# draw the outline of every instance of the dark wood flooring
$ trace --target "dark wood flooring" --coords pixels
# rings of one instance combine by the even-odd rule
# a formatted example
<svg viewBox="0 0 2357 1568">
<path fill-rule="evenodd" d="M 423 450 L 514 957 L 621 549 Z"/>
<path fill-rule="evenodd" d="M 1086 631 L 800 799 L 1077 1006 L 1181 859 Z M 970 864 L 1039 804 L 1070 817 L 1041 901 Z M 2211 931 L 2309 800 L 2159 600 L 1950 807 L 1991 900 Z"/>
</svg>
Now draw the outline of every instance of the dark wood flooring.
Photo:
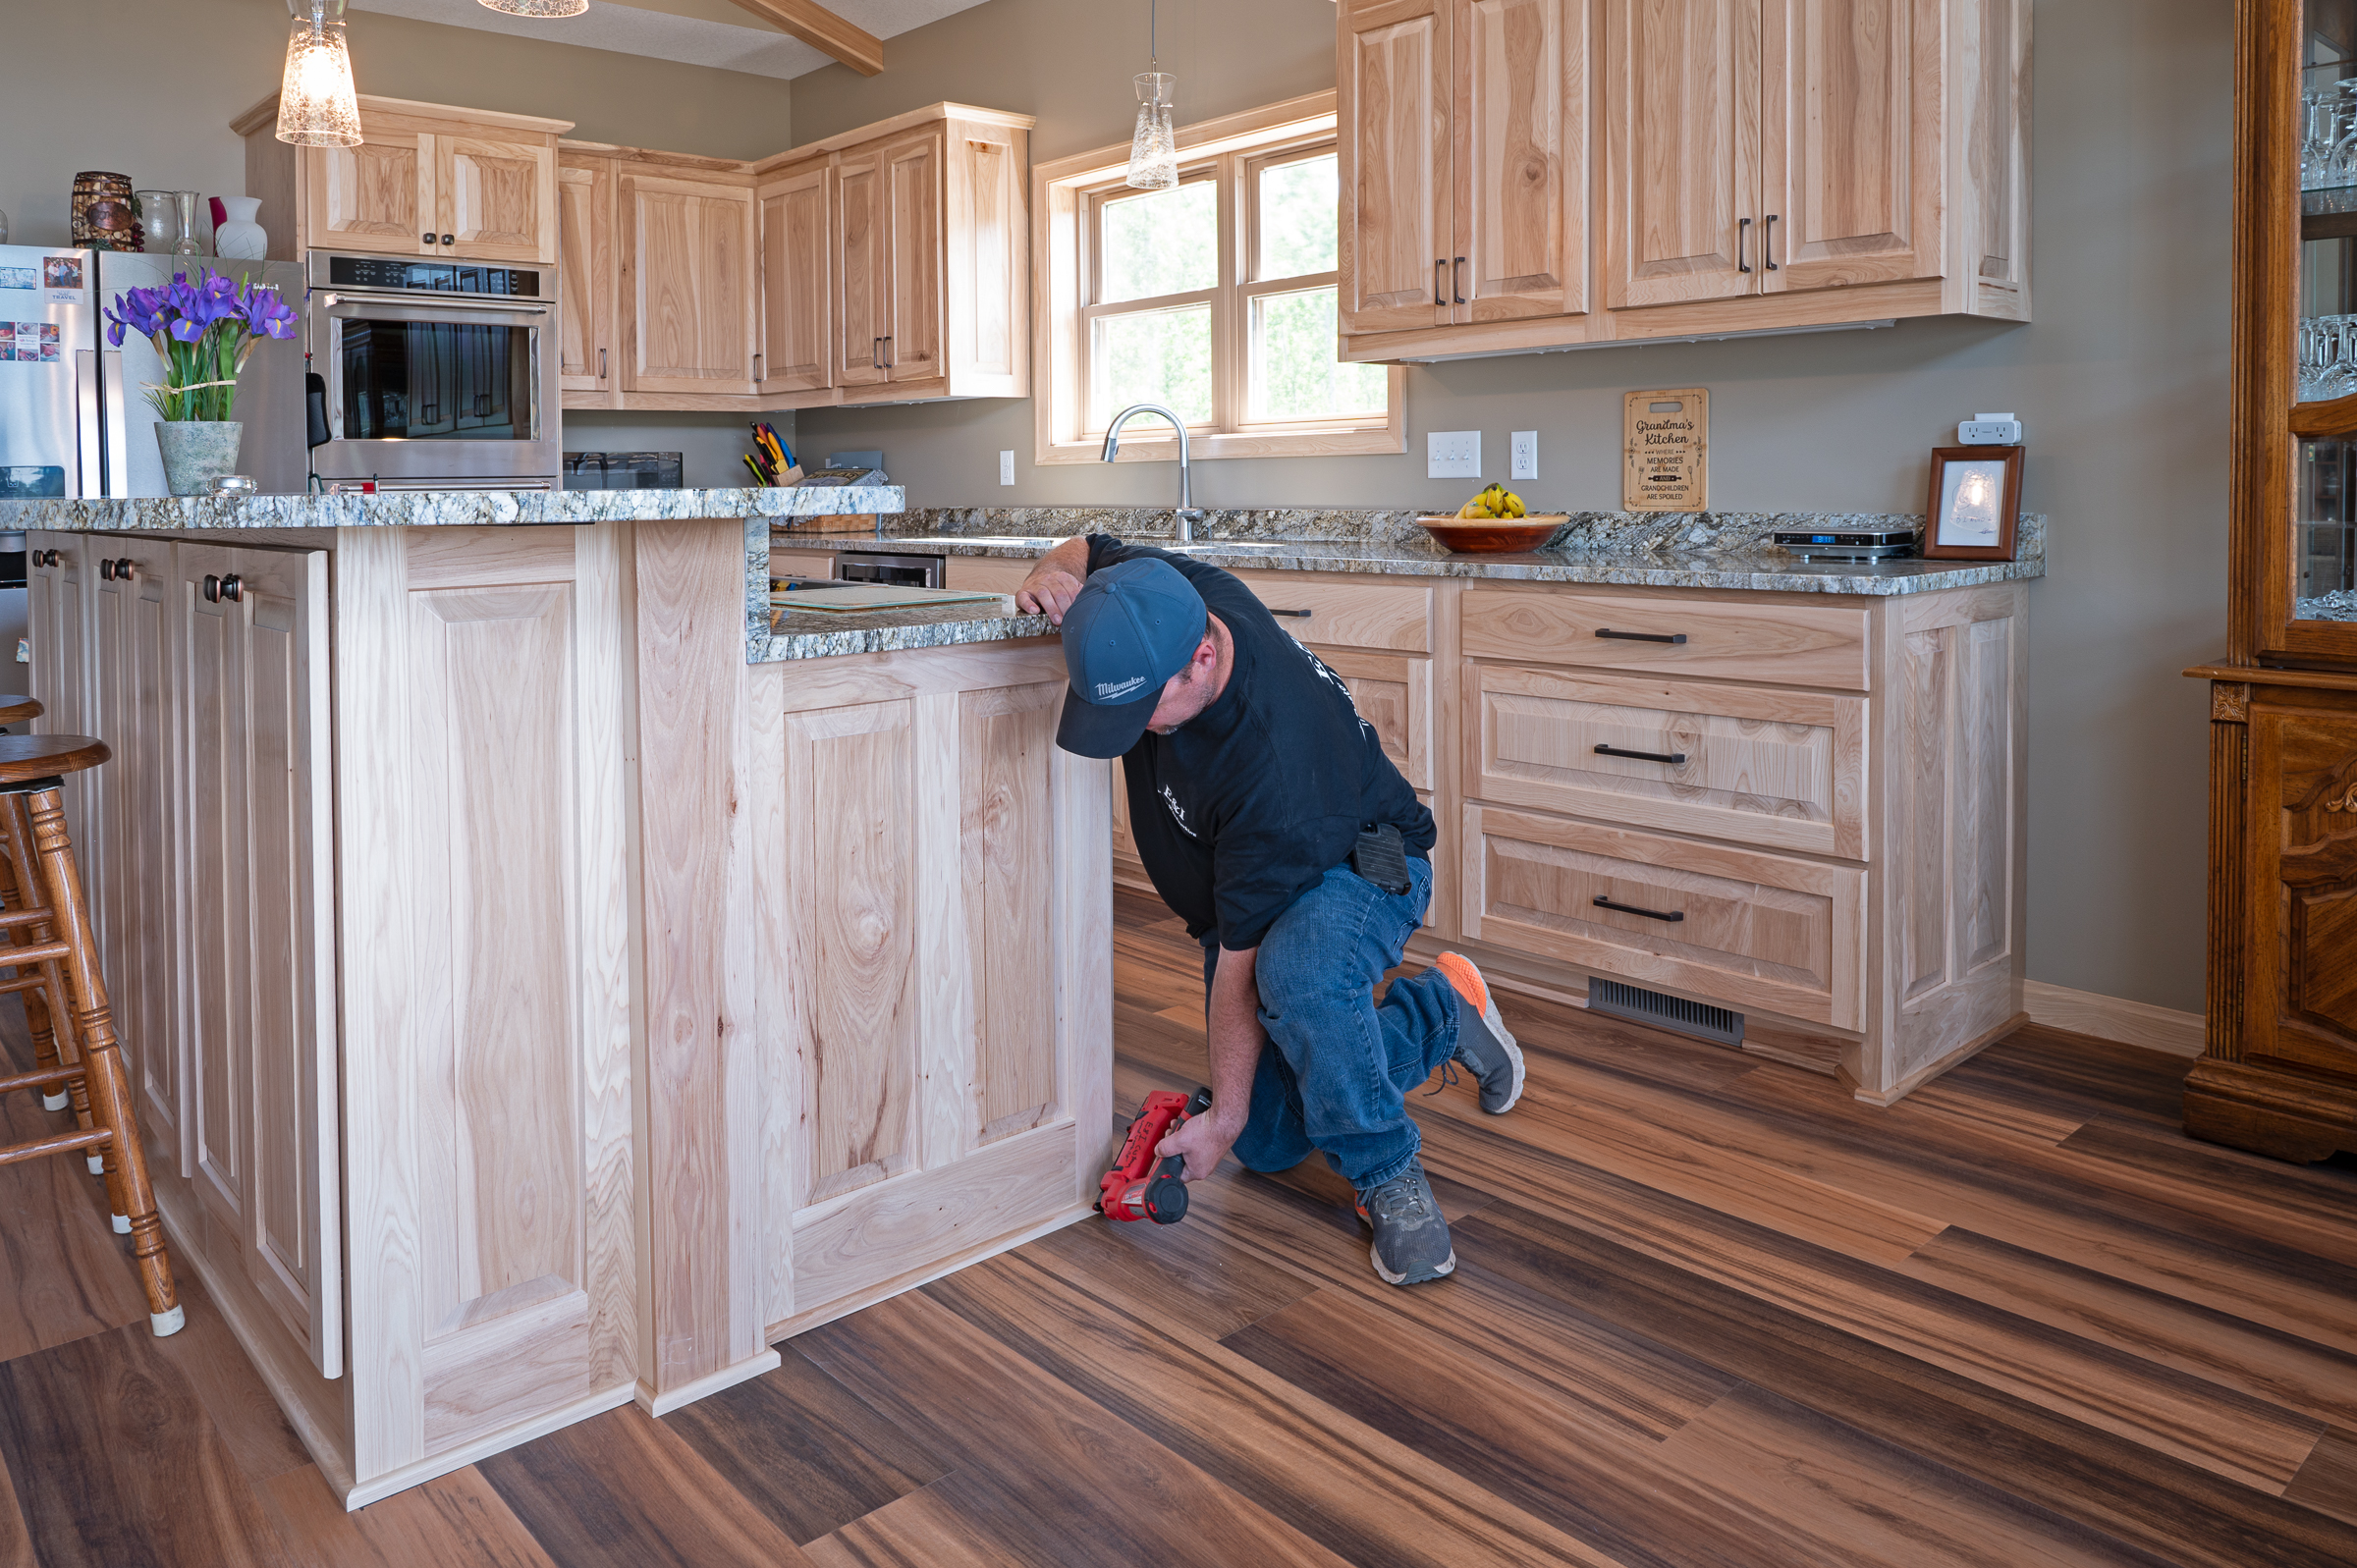
<svg viewBox="0 0 2357 1568">
<path fill-rule="evenodd" d="M 1886 1111 L 1855 1104 L 1827 1077 L 1507 995 L 1502 1006 L 1531 1054 L 1529 1093 L 1510 1116 L 1485 1118 L 1462 1087 L 1417 1102 L 1426 1153 L 1461 1260 L 1453 1279 L 1403 1291 L 1374 1277 L 1346 1189 L 1311 1165 L 1280 1179 L 1223 1171 L 1176 1228 L 1083 1223 L 786 1343 L 782 1369 L 658 1421 L 626 1407 L 348 1516 L 335 1502 L 197 1287 L 186 1334 L 157 1342 L 92 1183 L 62 1160 L 0 1174 L 0 1568 L 28 1564 L 826 1565 L 1619 1564 L 1626 1568 L 2091 1564 L 2357 1564 L 2357 1163 L 2291 1167 L 2186 1141 L 2175 1126 L 2183 1060 L 2029 1028 Z M 1203 1068 L 1198 958 L 1160 906 L 1122 894 L 1117 945 L 1119 1101 L 1196 1082 Z M 20 1096 L 0 1137 L 41 1116 Z"/>
</svg>

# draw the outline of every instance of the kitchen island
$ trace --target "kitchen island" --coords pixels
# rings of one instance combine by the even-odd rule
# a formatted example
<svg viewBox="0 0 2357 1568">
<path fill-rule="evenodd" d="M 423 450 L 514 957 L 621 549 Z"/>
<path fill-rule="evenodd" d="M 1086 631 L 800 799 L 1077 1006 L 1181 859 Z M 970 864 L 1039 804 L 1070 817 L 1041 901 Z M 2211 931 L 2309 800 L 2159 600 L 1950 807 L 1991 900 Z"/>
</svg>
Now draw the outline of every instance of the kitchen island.
<svg viewBox="0 0 2357 1568">
<path fill-rule="evenodd" d="M 1046 623 L 1004 605 L 773 630 L 767 607 L 767 531 L 795 512 L 897 511 L 897 490 L 665 491 L 17 503 L 0 521 L 29 532 L 34 681 L 50 729 L 99 734 L 116 753 L 69 797 L 177 1268 L 200 1276 L 347 1506 L 356 1506 L 632 1398 L 660 1413 L 777 1365 L 776 1340 L 1085 1214 L 1112 1139 L 1108 769 L 1052 746 L 1065 670 Z"/>
</svg>

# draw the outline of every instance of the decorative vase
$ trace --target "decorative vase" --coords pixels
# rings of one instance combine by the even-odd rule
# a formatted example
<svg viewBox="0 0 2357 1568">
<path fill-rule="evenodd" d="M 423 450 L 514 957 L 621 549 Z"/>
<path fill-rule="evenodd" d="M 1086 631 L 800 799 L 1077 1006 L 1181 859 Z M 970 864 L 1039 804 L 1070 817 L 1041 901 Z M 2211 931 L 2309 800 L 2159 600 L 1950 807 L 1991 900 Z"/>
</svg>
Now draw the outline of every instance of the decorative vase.
<svg viewBox="0 0 2357 1568">
<path fill-rule="evenodd" d="M 213 478 L 235 472 L 243 430 L 243 421 L 166 421 L 155 424 L 169 493 L 175 497 L 206 494 Z"/>
<path fill-rule="evenodd" d="M 266 255 L 268 241 L 266 231 L 254 220 L 261 203 L 257 197 L 226 197 L 222 199 L 229 219 L 215 228 L 214 246 L 216 257 L 238 259 L 262 259 Z"/>
<path fill-rule="evenodd" d="M 200 257 L 204 253 L 198 239 L 198 222 L 196 211 L 198 192 L 191 190 L 174 191 L 178 220 L 178 235 L 171 248 L 172 254 L 189 257 Z"/>
<path fill-rule="evenodd" d="M 173 243 L 178 237 L 178 228 L 175 193 L 169 190 L 149 189 L 136 192 L 136 202 L 144 250 L 149 253 L 170 253 Z"/>
</svg>

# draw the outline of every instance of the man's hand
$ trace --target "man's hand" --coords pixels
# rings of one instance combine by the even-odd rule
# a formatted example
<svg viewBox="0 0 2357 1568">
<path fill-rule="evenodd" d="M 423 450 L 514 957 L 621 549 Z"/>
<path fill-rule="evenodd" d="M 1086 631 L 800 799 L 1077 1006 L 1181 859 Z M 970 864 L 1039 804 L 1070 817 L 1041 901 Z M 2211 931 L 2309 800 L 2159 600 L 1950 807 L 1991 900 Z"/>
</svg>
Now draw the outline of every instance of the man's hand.
<svg viewBox="0 0 2357 1568">
<path fill-rule="evenodd" d="M 1015 597 L 1016 609 L 1031 614 L 1045 614 L 1059 626 L 1066 612 L 1081 590 L 1081 580 L 1069 572 L 1053 568 L 1044 560 L 1018 587 Z"/>
<path fill-rule="evenodd" d="M 1182 1180 L 1190 1183 L 1211 1175 L 1243 1129 L 1244 1117 L 1224 1118 L 1215 1106 L 1214 1109 L 1189 1119 L 1175 1132 L 1165 1137 L 1155 1149 L 1157 1161 L 1176 1156 L 1185 1157 Z"/>
<path fill-rule="evenodd" d="M 1014 597 L 1017 609 L 1027 614 L 1045 614 L 1058 625 L 1080 591 L 1087 570 L 1088 547 L 1085 537 L 1076 536 L 1064 540 L 1044 555 L 1019 586 Z"/>
</svg>

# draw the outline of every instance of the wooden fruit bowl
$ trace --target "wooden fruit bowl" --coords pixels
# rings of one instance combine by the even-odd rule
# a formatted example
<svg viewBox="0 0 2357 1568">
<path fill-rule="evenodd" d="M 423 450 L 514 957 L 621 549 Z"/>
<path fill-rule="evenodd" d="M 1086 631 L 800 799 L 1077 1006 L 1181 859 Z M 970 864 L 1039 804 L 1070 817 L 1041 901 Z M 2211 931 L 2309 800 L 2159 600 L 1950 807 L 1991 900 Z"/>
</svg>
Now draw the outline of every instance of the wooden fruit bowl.
<svg viewBox="0 0 2357 1568">
<path fill-rule="evenodd" d="M 1420 515 L 1417 520 L 1446 548 L 1454 553 L 1500 553 L 1526 552 L 1539 549 L 1568 522 L 1568 514 L 1532 514 L 1519 518 L 1465 518 L 1445 514 Z"/>
</svg>

